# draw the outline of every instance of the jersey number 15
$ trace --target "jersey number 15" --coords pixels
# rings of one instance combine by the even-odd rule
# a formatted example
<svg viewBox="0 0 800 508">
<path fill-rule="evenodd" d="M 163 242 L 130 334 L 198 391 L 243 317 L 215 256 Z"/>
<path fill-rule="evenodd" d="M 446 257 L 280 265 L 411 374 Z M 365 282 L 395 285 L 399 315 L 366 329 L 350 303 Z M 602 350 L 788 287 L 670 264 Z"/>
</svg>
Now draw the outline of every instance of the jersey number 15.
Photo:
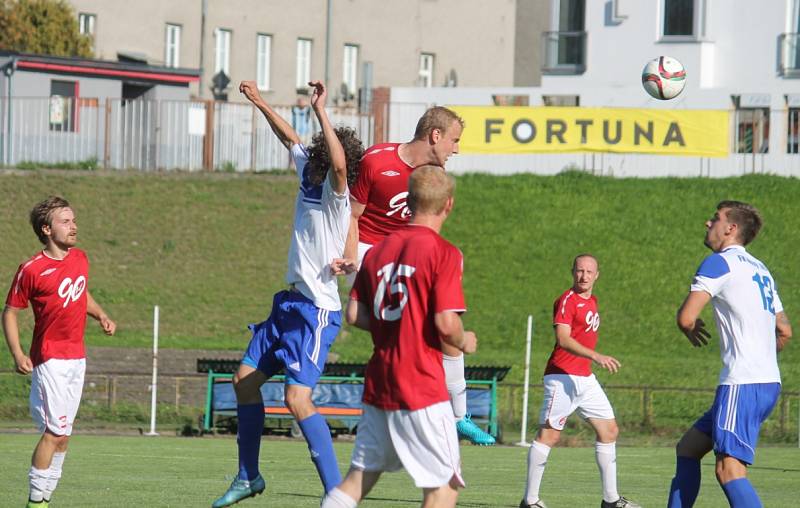
<svg viewBox="0 0 800 508">
<path fill-rule="evenodd" d="M 412 266 L 403 264 L 398 264 L 395 271 L 395 263 L 388 263 L 378 270 L 377 274 L 379 278 L 379 282 L 375 294 L 373 304 L 373 311 L 376 319 L 387 321 L 395 321 L 400 319 L 403 308 L 408 304 L 408 297 L 407 286 L 403 281 L 398 279 L 402 277 L 408 278 L 412 276 L 416 269 Z M 391 307 L 392 303 L 396 303 L 396 306 Z M 399 297 L 400 301 L 396 302 Z"/>
</svg>

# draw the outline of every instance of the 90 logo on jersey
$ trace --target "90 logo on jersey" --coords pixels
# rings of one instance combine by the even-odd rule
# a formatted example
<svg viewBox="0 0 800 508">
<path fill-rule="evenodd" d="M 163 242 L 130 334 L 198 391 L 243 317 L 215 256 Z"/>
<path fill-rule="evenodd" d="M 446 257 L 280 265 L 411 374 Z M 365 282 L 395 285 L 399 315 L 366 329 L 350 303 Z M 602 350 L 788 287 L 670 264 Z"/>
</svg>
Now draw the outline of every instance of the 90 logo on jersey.
<svg viewBox="0 0 800 508">
<path fill-rule="evenodd" d="M 86 278 L 81 275 L 73 283 L 72 279 L 68 277 L 63 280 L 58 289 L 58 295 L 65 299 L 62 307 L 66 308 L 69 303 L 76 301 L 81 297 L 86 287 Z"/>
<path fill-rule="evenodd" d="M 379 279 L 373 302 L 373 310 L 375 318 L 384 321 L 395 321 L 400 319 L 403 309 L 408 303 L 407 285 L 397 278 L 403 277 L 407 278 L 411 277 L 416 270 L 413 266 L 402 264 L 398 265 L 395 271 L 395 263 L 388 263 L 378 270 L 377 275 Z M 390 306 L 392 302 L 385 302 L 385 299 L 394 300 L 398 299 L 392 295 L 399 295 L 400 300 L 394 308 Z"/>
<path fill-rule="evenodd" d="M 595 313 L 591 311 L 588 311 L 585 318 L 587 326 L 584 331 L 587 332 L 592 331 L 596 332 L 600 325 L 600 318 L 599 313 Z"/>
</svg>

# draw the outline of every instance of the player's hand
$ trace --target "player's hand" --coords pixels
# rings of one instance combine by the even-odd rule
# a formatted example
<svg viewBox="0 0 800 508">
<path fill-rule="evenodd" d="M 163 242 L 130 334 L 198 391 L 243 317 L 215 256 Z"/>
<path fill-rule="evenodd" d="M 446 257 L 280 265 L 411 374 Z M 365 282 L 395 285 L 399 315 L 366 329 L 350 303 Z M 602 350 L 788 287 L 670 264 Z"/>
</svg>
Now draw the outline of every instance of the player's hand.
<svg viewBox="0 0 800 508">
<path fill-rule="evenodd" d="M 23 354 L 18 355 L 20 356 L 15 356 L 14 358 L 16 366 L 16 372 L 20 374 L 25 375 L 32 373 L 33 367 L 32 362 L 29 357 Z"/>
<path fill-rule="evenodd" d="M 263 100 L 258 90 L 257 83 L 254 81 L 242 81 L 239 87 L 239 91 L 251 102 L 255 104 Z"/>
<path fill-rule="evenodd" d="M 310 100 L 312 106 L 315 110 L 319 110 L 325 107 L 327 96 L 327 91 L 325 85 L 320 81 L 311 81 L 307 84 L 313 88 L 312 94 Z"/>
<path fill-rule="evenodd" d="M 710 332 L 706 329 L 704 321 L 698 318 L 695 323 L 693 329 L 683 332 L 694 347 L 701 347 L 707 345 L 710 337 Z"/>
<path fill-rule="evenodd" d="M 462 352 L 466 354 L 471 354 L 476 352 L 477 348 L 477 337 L 475 333 L 471 331 L 464 331 L 464 341 L 461 347 Z"/>
<path fill-rule="evenodd" d="M 331 271 L 333 275 L 347 275 L 356 272 L 358 268 L 356 261 L 351 259 L 345 258 L 337 258 L 332 261 L 330 265 Z"/>
<path fill-rule="evenodd" d="M 99 320 L 101 327 L 106 335 L 110 336 L 114 335 L 116 328 L 116 324 L 106 316 L 104 314 Z"/>
<path fill-rule="evenodd" d="M 602 367 L 608 370 L 613 373 L 617 372 L 621 366 L 621 364 L 616 358 L 606 355 L 598 354 L 594 361 Z"/>
</svg>

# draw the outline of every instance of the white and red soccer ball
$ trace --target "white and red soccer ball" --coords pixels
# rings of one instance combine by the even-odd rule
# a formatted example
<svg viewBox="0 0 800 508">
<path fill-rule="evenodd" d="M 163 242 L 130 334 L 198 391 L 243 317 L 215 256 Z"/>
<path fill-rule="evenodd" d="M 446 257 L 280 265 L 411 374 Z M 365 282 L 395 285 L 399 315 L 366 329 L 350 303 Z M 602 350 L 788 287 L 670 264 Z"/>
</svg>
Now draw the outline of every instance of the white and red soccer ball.
<svg viewBox="0 0 800 508">
<path fill-rule="evenodd" d="M 642 83 L 644 88 L 650 96 L 656 99 L 665 100 L 673 99 L 681 93 L 685 85 L 686 72 L 682 64 L 674 58 L 667 56 L 660 56 L 648 62 L 645 66 L 642 72 Z"/>
</svg>

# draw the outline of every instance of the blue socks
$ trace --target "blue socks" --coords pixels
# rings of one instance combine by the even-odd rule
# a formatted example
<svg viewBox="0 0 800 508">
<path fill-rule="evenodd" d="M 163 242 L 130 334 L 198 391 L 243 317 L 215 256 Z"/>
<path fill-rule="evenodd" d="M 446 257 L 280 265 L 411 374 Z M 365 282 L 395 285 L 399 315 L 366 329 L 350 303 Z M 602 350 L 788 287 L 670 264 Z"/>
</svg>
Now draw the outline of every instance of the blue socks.
<svg viewBox="0 0 800 508">
<path fill-rule="evenodd" d="M 667 508 L 684 508 L 693 506 L 699 492 L 701 477 L 700 461 L 692 458 L 682 457 L 678 456 L 676 463 L 676 473 L 671 484 L 668 500 Z"/>
<path fill-rule="evenodd" d="M 306 418 L 298 423 L 307 442 L 309 450 L 311 454 L 311 458 L 314 463 L 324 487 L 326 494 L 334 488 L 338 486 L 342 481 L 331 439 L 330 430 L 324 417 L 317 412 L 311 416 Z"/>
<path fill-rule="evenodd" d="M 762 508 L 762 504 L 757 494 L 752 485 L 747 478 L 738 478 L 721 486 L 728 500 L 730 507 L 735 508 Z"/>
<path fill-rule="evenodd" d="M 260 445 L 264 424 L 265 417 L 263 404 L 259 404 L 237 405 L 237 411 L 238 423 L 237 442 L 239 454 L 239 478 L 250 481 L 259 476 L 258 464 Z"/>
</svg>

